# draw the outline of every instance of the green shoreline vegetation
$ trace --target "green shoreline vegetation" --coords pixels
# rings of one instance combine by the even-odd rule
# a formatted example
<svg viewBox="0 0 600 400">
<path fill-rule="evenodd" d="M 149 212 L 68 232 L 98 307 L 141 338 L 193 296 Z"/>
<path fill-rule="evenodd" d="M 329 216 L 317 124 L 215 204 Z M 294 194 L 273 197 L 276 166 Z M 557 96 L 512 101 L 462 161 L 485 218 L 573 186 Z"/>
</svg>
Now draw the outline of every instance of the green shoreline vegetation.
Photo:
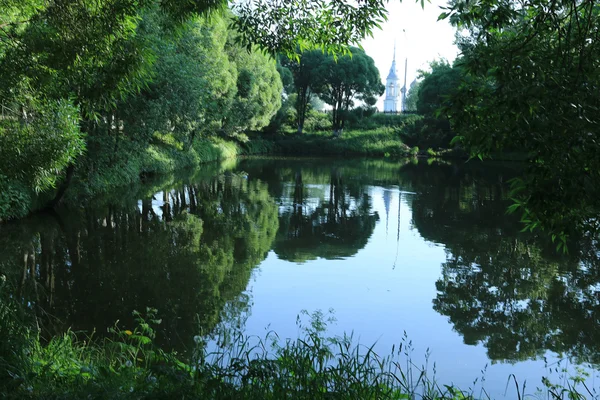
<svg viewBox="0 0 600 400">
<path fill-rule="evenodd" d="M 600 66 L 600 9 L 593 0 L 519 3 L 494 0 L 488 3 L 452 1 L 440 16 L 462 32 L 456 39 L 462 55 L 452 64 L 436 60 L 408 93 L 408 105 L 420 115 L 376 115 L 374 105 L 385 89 L 373 60 L 357 45 L 386 19 L 385 0 L 320 2 L 258 0 L 235 5 L 225 1 L 187 0 L 0 0 L 0 222 L 21 218 L 36 210 L 55 209 L 103 195 L 120 186 L 135 184 L 153 174 L 167 174 L 204 163 L 257 154 L 396 157 L 432 156 L 457 155 L 484 158 L 497 154 L 524 159 L 527 166 L 522 176 L 511 181 L 512 212 L 519 212 L 525 229 L 542 231 L 564 252 L 570 241 L 585 236 L 599 238 L 600 156 L 598 149 Z M 322 316 L 317 313 L 304 337 L 253 357 L 258 349 L 237 340 L 238 349 L 212 361 L 201 354 L 187 361 L 154 345 L 156 317 L 137 314 L 139 326 L 113 332 L 113 339 L 94 340 L 71 332 L 59 337 L 43 338 L 4 280 L 0 282 L 1 394 L 8 398 L 273 398 L 326 399 L 479 398 L 485 395 L 443 386 L 417 369 L 396 369 L 395 359 L 378 357 L 370 348 L 354 347 L 345 339 L 325 337 Z M 582 398 L 593 395 L 579 376 L 561 385 L 542 382 L 550 398 Z"/>
<path fill-rule="evenodd" d="M 326 315 L 319 311 L 310 314 L 304 311 L 298 318 L 299 338 L 282 341 L 275 332 L 267 333 L 264 338 L 250 337 L 228 327 L 217 327 L 208 344 L 205 337 L 193 337 L 197 346 L 186 355 L 165 351 L 156 345 L 156 329 L 162 322 L 154 309 L 133 313 L 136 324 L 129 329 L 109 328 L 109 334 L 101 339 L 84 333 L 68 332 L 44 341 L 33 326 L 19 319 L 27 318 L 20 306 L 6 296 L 6 282 L 2 281 L 0 307 L 2 342 L 0 393 L 4 399 L 76 399 L 87 398 L 110 399 L 300 399 L 407 399 L 446 400 L 491 399 L 485 390 L 485 373 L 474 381 L 470 388 L 459 388 L 437 381 L 435 364 L 429 366 L 429 355 L 425 354 L 425 364 L 418 366 L 412 360 L 412 344 L 407 336 L 385 356 L 378 355 L 371 346 L 360 345 L 351 335 L 333 337 L 327 336 L 327 325 L 335 320 L 330 313 Z M 594 389 L 585 384 L 585 373 L 576 371 L 572 377 L 567 370 L 556 368 L 558 384 L 545 377 L 532 393 L 526 392 L 526 383 L 520 384 L 515 376 L 507 377 L 507 391 L 510 384 L 516 397 L 539 396 L 555 399 L 584 399 L 594 395 Z"/>
</svg>

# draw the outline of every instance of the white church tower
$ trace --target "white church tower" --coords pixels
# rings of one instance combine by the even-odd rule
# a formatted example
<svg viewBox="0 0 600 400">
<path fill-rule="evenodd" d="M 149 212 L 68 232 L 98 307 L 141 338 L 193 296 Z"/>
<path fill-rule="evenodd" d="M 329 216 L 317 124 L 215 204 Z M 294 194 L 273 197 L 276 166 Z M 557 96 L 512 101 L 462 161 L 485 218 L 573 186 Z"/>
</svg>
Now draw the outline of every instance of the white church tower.
<svg viewBox="0 0 600 400">
<path fill-rule="evenodd" d="M 397 69 L 395 55 L 396 57 L 396 50 L 394 46 L 394 54 L 392 64 L 386 82 L 386 94 L 384 102 L 384 112 L 389 113 L 396 113 L 401 111 L 401 101 L 400 103 L 402 92 L 401 94 L 400 80 Z"/>
</svg>

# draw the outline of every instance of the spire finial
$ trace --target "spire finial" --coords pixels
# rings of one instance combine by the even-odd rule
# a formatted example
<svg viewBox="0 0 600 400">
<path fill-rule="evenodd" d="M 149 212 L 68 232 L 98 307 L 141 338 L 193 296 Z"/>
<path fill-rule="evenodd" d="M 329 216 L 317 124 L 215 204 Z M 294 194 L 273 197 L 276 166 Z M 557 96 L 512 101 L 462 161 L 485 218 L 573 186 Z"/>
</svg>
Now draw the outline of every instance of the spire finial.
<svg viewBox="0 0 600 400">
<path fill-rule="evenodd" d="M 393 59 L 394 63 L 395 62 L 396 52 L 396 40 L 395 38 L 394 43 Z"/>
</svg>

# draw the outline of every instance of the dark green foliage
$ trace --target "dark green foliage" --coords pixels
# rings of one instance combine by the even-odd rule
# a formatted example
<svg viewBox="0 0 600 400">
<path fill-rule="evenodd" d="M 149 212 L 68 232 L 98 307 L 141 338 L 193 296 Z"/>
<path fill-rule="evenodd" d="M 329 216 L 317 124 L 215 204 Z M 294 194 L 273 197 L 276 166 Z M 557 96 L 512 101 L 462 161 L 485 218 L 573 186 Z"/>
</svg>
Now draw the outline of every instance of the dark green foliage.
<svg viewBox="0 0 600 400">
<path fill-rule="evenodd" d="M 268 126 L 264 127 L 264 132 L 270 134 L 275 134 L 288 132 L 293 132 L 297 130 L 298 123 L 297 118 L 297 113 L 295 108 L 297 100 L 297 95 L 295 94 L 288 95 L 284 93 L 282 96 L 282 105 L 277 112 L 272 118 Z"/>
<path fill-rule="evenodd" d="M 32 198 L 34 195 L 29 187 L 17 181 L 8 179 L 8 178 L 0 174 L 0 222 L 6 220 L 21 218 L 25 216 L 29 213 L 32 202 Z"/>
<path fill-rule="evenodd" d="M 600 10 L 596 1 L 555 1 L 550 4 L 545 1 L 538 0 L 521 4 L 495 0 L 488 4 L 453 1 L 443 15 L 466 34 L 458 42 L 463 55 L 461 63 L 469 78 L 453 98 L 447 109 L 460 140 L 476 156 L 484 157 L 496 151 L 516 148 L 529 155 L 530 167 L 527 174 L 514 182 L 515 205 L 511 210 L 519 210 L 528 229 L 543 228 L 563 246 L 567 236 L 576 232 L 598 231 L 598 221 L 600 177 L 600 156 L 597 139 L 600 126 L 597 119 L 600 102 L 597 90 L 600 84 L 600 40 L 598 36 L 600 24 Z"/>
<path fill-rule="evenodd" d="M 371 110 L 366 110 L 359 108 L 351 111 L 346 123 L 349 129 L 364 130 L 373 130 L 386 127 L 394 129 L 399 132 L 402 137 L 413 130 L 413 127 L 424 117 L 414 114 L 400 114 L 378 113 L 372 113 Z"/>
<path fill-rule="evenodd" d="M 66 101 L 40 101 L 29 98 L 28 113 L 23 114 L 11 113 L 0 119 L 0 174 L 12 180 L 19 181 L 29 186 L 38 192 L 54 187 L 61 172 L 84 151 L 84 141 L 78 125 L 78 109 Z"/>
<path fill-rule="evenodd" d="M 40 100 L 29 97 L 25 99 L 27 106 L 20 107 L 20 112 L 11 110 L 0 117 L 0 175 L 0 220 L 24 217 L 30 210 L 34 198 L 38 193 L 55 188 L 57 182 L 64 176 L 64 172 L 85 150 L 84 137 L 78 126 L 79 111 L 71 102 L 63 100 L 51 101 Z"/>
<path fill-rule="evenodd" d="M 439 111 L 453 93 L 457 90 L 462 78 L 463 74 L 460 67 L 450 65 L 447 61 L 442 60 L 440 61 L 435 61 L 430 64 L 431 72 L 422 72 L 421 76 L 423 79 L 419 85 L 416 102 L 416 109 L 419 114 L 433 116 Z"/>
<path fill-rule="evenodd" d="M 418 113 L 423 115 L 423 119 L 412 128 L 403 138 L 408 145 L 423 148 L 432 148 L 437 149 L 450 147 L 451 142 L 455 135 L 451 128 L 448 118 L 442 111 L 442 107 L 448 104 L 449 98 L 458 88 L 464 75 L 460 67 L 452 66 L 445 61 L 435 61 L 430 64 L 431 72 L 421 72 L 423 80 L 418 83 L 414 93 L 415 87 L 411 88 L 410 99 L 414 104 Z"/>
<path fill-rule="evenodd" d="M 345 124 L 348 127 L 354 127 L 357 129 L 370 129 L 368 128 L 363 128 L 361 124 L 363 122 L 371 119 L 371 118 L 377 111 L 377 107 L 364 106 L 360 106 L 346 112 L 345 115 L 346 119 Z M 371 126 L 371 130 L 372 128 L 375 126 Z"/>
<path fill-rule="evenodd" d="M 335 136 L 340 136 L 343 130 L 351 108 L 355 106 L 355 101 L 360 101 L 369 106 L 373 106 L 379 96 L 383 94 L 385 89 L 373 60 L 362 50 L 358 48 L 351 48 L 352 55 L 345 55 L 337 58 L 329 56 L 322 61 L 317 70 L 318 82 L 317 93 L 321 99 L 332 107 L 333 132 Z"/>
</svg>

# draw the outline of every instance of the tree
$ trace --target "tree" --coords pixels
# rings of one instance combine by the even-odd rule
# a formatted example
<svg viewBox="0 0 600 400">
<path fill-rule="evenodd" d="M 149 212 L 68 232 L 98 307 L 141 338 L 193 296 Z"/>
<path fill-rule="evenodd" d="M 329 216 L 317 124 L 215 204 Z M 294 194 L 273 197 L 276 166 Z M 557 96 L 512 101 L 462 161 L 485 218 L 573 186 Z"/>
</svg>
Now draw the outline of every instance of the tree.
<svg viewBox="0 0 600 400">
<path fill-rule="evenodd" d="M 227 19 L 219 16 L 209 18 L 197 17 L 183 23 L 175 37 L 169 32 L 168 19 L 163 13 L 154 10 L 145 14 L 138 33 L 145 41 L 149 42 L 156 59 L 152 72 L 154 79 L 140 93 L 129 97 L 117 104 L 118 118 L 128 137 L 146 144 L 155 132 L 171 132 L 189 148 L 197 135 L 218 130 L 230 109 L 237 90 L 236 84 L 237 72 L 236 64 L 229 58 L 226 49 L 228 34 Z M 106 137 L 103 142 L 112 142 L 111 138 Z M 116 134 L 115 141 L 121 136 Z"/>
<path fill-rule="evenodd" d="M 54 186 L 57 179 L 56 171 L 62 170 L 84 151 L 84 140 L 78 125 L 78 108 L 66 100 L 43 100 L 29 97 L 26 117 L 13 111 L 0 119 L 0 160 L 0 176 L 26 184 L 38 192 L 46 190 Z"/>
<path fill-rule="evenodd" d="M 268 125 L 271 119 L 281 106 L 281 98 L 283 87 L 280 76 L 277 70 L 275 61 L 269 56 L 257 50 L 248 51 L 235 43 L 236 32 L 230 31 L 230 41 L 228 50 L 229 58 L 236 68 L 237 72 L 237 91 L 228 107 L 227 114 L 223 120 L 222 129 L 226 132 L 238 132 L 248 130 L 258 130 Z"/>
<path fill-rule="evenodd" d="M 600 105 L 597 89 L 600 85 L 600 10 L 595 1 L 554 1 L 550 3 L 539 0 L 524 3 L 493 0 L 485 3 L 453 1 L 442 15 L 463 32 L 458 41 L 463 57 L 461 64 L 469 77 L 453 98 L 447 109 L 453 127 L 473 155 L 484 157 L 495 151 L 518 149 L 528 157 L 529 165 L 527 173 L 513 184 L 515 203 L 511 210 L 520 209 L 524 222 L 529 229 L 542 228 L 563 246 L 568 236 L 583 231 L 599 232 L 600 156 L 597 139 L 599 132 L 598 110 Z"/>
<path fill-rule="evenodd" d="M 308 50 L 301 53 L 298 59 L 291 59 L 287 57 L 281 58 L 282 66 L 291 72 L 296 95 L 296 101 L 295 105 L 297 118 L 297 132 L 300 136 L 303 132 L 306 115 L 309 108 L 310 100 L 313 94 L 320 84 L 319 68 L 327 57 L 321 50 Z"/>
<path fill-rule="evenodd" d="M 320 79 L 318 93 L 319 97 L 328 104 L 332 106 L 333 122 L 333 129 L 335 137 L 341 135 L 344 127 L 344 122 L 349 109 L 354 106 L 356 99 L 370 106 L 374 105 L 378 97 L 383 93 L 385 89 L 373 60 L 362 50 L 358 48 L 351 48 L 352 55 L 345 55 L 338 58 L 331 56 L 325 58 L 316 72 Z"/>
<path fill-rule="evenodd" d="M 206 119 L 219 114 L 218 102 L 201 96 L 211 90 L 197 90 L 201 82 L 189 75 L 189 70 L 177 68 L 178 64 L 200 59 L 192 50 L 194 40 L 209 37 L 205 34 L 181 38 L 180 28 L 189 33 L 194 29 L 186 25 L 192 16 L 226 11 L 227 1 L 190 0 L 53 0 L 40 2 L 36 0 L 1 0 L 0 24 L 0 99 L 3 109 L 16 110 L 11 118 L 18 119 L 22 125 L 35 116 L 36 111 L 26 99 L 32 98 L 58 102 L 67 101 L 79 110 L 79 129 L 85 135 L 88 154 L 109 148 L 113 151 L 102 157 L 102 162 L 112 162 L 121 139 L 124 121 L 117 108 L 119 103 L 147 88 L 156 77 L 155 73 L 173 74 L 170 82 L 157 80 L 154 90 L 162 86 L 171 92 L 174 102 L 155 116 L 162 122 L 168 119 L 169 127 L 184 133 L 190 143 L 199 128 L 204 127 Z M 245 3 L 236 7 L 237 16 L 230 21 L 237 31 L 235 43 L 249 49 L 254 45 L 273 54 L 278 50 L 291 55 L 298 48 L 317 47 L 327 51 L 344 51 L 349 43 L 357 42 L 385 18 L 384 0 L 361 2 L 357 7 L 349 2 L 273 2 L 265 0 L 266 9 L 254 8 Z M 252 100 L 238 96 L 236 107 L 242 105 L 248 114 L 238 116 L 236 125 L 226 124 L 228 129 L 256 128 L 263 125 L 278 105 L 264 85 L 270 83 L 277 90 L 277 81 L 272 73 L 259 72 L 256 68 L 259 55 L 252 52 L 249 69 L 239 68 L 236 85 L 238 90 L 246 88 Z M 48 182 L 64 181 L 50 205 L 57 205 L 74 175 L 76 157 L 72 157 L 66 165 L 46 172 L 54 176 Z M 161 46 L 143 31 L 148 12 L 161 13 L 168 17 L 161 22 Z M 198 109 L 199 103 L 213 105 L 214 112 L 203 113 Z M 238 124 L 246 115 L 251 123 L 247 127 Z M 222 83 L 217 79 L 203 82 L 213 87 Z M 177 48 L 178 53 L 163 57 L 169 50 L 169 46 Z M 221 61 L 205 58 L 209 71 L 211 63 Z M 188 87 L 180 85 L 185 79 L 193 83 Z M 16 125 L 10 124 L 3 127 L 5 132 Z M 182 88 L 177 97 L 172 89 Z M 283 13 L 290 18 L 281 19 Z M 179 100 L 193 98 L 191 102 Z M 160 56 L 160 65 L 155 65 Z"/>
<path fill-rule="evenodd" d="M 423 80 L 416 80 L 411 83 L 406 99 L 405 106 L 407 111 L 417 111 L 417 101 L 419 94 L 420 88 Z"/>
<path fill-rule="evenodd" d="M 444 60 L 430 62 L 431 71 L 421 71 L 420 75 L 423 80 L 419 82 L 417 91 L 413 95 L 414 88 L 409 93 L 409 100 L 414 101 L 417 112 L 425 117 L 417 126 L 421 128 L 412 136 L 407 136 L 406 143 L 412 146 L 418 146 L 422 148 L 448 148 L 454 135 L 447 117 L 443 111 L 443 107 L 447 104 L 452 93 L 456 92 L 463 78 L 463 73 L 460 67 L 451 65 Z"/>
<path fill-rule="evenodd" d="M 237 30 L 241 33 L 240 42 L 250 45 L 255 43 L 272 54 L 280 52 L 295 58 L 304 51 L 317 48 L 339 54 L 347 53 L 349 45 L 358 45 L 362 39 L 387 19 L 386 0 L 362 0 L 355 2 L 345 0 L 332 2 L 323 0 L 300 1 L 294 0 L 273 1 L 269 0 L 257 0 L 251 3 L 241 2 L 233 6 L 233 10 L 239 17 L 234 22 Z"/>
<path fill-rule="evenodd" d="M 417 111 L 421 114 L 426 115 L 433 116 L 441 109 L 453 92 L 457 90 L 462 78 L 462 72 L 459 67 L 450 65 L 446 60 L 439 60 L 430 63 L 431 71 L 422 71 L 420 75 L 423 78 L 419 86 L 416 102 Z"/>
</svg>

